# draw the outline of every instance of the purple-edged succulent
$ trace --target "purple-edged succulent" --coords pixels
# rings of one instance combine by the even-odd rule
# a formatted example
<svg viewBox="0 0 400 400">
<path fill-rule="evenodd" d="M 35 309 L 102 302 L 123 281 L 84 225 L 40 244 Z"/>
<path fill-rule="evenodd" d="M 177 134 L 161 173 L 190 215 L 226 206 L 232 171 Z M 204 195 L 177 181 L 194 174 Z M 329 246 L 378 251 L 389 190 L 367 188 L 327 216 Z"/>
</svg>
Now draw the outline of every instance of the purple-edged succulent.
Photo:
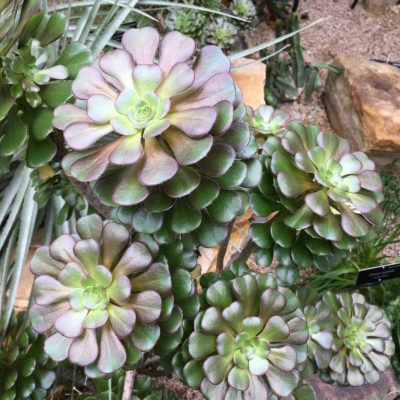
<svg viewBox="0 0 400 400">
<path fill-rule="evenodd" d="M 296 399 L 294 392 L 301 380 L 301 371 L 306 360 L 306 344 L 308 337 L 308 331 L 304 315 L 300 309 L 297 297 L 287 288 L 279 287 L 273 274 L 263 275 L 250 270 L 244 263 L 234 263 L 229 270 L 224 271 L 220 278 L 212 273 L 204 276 L 201 281 L 205 286 L 200 298 L 202 309 L 194 321 L 194 330 L 183 345 L 181 351 L 174 356 L 172 364 L 177 375 L 191 387 L 199 388 L 207 399 L 271 399 L 275 393 L 279 398 Z"/>
<path fill-rule="evenodd" d="M 63 234 L 50 245 L 39 248 L 32 259 L 31 270 L 36 276 L 33 288 L 34 304 L 30 311 L 32 326 L 37 332 L 42 333 L 54 328 L 54 333 L 45 341 L 45 350 L 55 361 L 60 361 L 68 357 L 72 363 L 85 366 L 87 375 L 95 376 L 103 373 L 111 373 L 121 367 L 132 358 L 140 359 L 140 353 L 151 351 L 160 336 L 160 329 L 156 322 L 160 317 L 163 303 L 162 297 L 171 291 L 171 280 L 168 267 L 162 263 L 153 261 L 153 256 L 148 247 L 142 242 L 130 242 L 130 233 L 124 226 L 111 222 L 104 222 L 95 214 L 81 218 L 77 223 L 77 235 Z"/>
<path fill-rule="evenodd" d="M 57 128 L 64 130 L 65 141 L 72 151 L 63 161 L 66 172 L 80 181 L 91 182 L 104 178 L 97 183 L 103 199 L 109 195 L 116 204 L 125 205 L 138 204 L 148 197 L 151 187 L 158 186 L 174 177 L 181 170 L 182 179 L 192 181 L 194 186 L 198 186 L 199 176 L 186 168 L 204 158 L 213 146 L 213 135 L 223 133 L 231 124 L 235 87 L 229 74 L 230 62 L 216 46 L 208 46 L 202 49 L 196 59 L 193 68 L 187 63 L 195 54 L 196 48 L 194 40 L 177 32 L 170 32 L 160 40 L 159 33 L 153 28 L 131 29 L 123 35 L 122 42 L 123 48 L 111 51 L 100 57 L 92 66 L 82 68 L 72 86 L 73 93 L 78 100 L 77 105 L 65 104 L 56 110 L 54 124 Z M 234 149 L 223 149 L 230 153 Z"/>
<path fill-rule="evenodd" d="M 92 183 L 95 192 L 103 203 L 124 208 L 117 218 L 125 223 L 136 213 L 131 223 L 136 231 L 153 234 L 162 227 L 173 235 L 180 235 L 199 230 L 199 241 L 204 245 L 214 246 L 227 232 L 225 225 L 248 207 L 248 197 L 242 189 L 257 186 L 261 173 L 261 166 L 258 160 L 250 158 L 257 150 L 252 140 L 245 118 L 246 112 L 241 93 L 230 78 L 230 61 L 216 46 L 206 46 L 196 53 L 194 41 L 178 32 L 169 32 L 161 39 L 154 28 L 132 29 L 123 35 L 123 48 L 106 53 L 91 66 L 81 69 L 71 89 L 77 99 L 76 104 L 65 104 L 55 110 L 54 126 L 64 131 L 64 138 L 71 151 L 62 162 L 66 173 L 76 179 Z M 213 236 L 219 239 L 212 241 L 205 239 L 205 231 L 216 230 Z M 163 224 L 162 216 L 168 211 L 168 224 Z M 140 224 L 144 220 L 154 222 L 151 227 Z"/>
</svg>

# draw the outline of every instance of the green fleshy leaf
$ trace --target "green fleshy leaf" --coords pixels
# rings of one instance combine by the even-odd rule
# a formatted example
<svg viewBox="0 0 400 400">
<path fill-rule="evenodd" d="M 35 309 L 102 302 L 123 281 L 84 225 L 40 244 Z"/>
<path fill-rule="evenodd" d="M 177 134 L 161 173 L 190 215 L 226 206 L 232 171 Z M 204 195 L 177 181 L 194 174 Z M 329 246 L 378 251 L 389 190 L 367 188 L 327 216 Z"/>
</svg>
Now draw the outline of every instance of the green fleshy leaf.
<svg viewBox="0 0 400 400">
<path fill-rule="evenodd" d="M 219 188 L 218 184 L 213 181 L 208 179 L 202 178 L 200 183 L 196 190 L 195 190 L 189 195 L 188 200 L 191 206 L 196 209 L 202 209 L 206 207 L 212 203 L 217 197 L 219 193 Z"/>
<path fill-rule="evenodd" d="M 179 307 L 174 307 L 173 311 L 172 312 L 167 319 L 161 320 L 158 323 L 163 333 L 170 335 L 174 333 L 181 327 L 183 319 L 182 313 Z"/>
<path fill-rule="evenodd" d="M 53 13 L 48 20 L 45 28 L 40 35 L 37 37 L 43 47 L 44 47 L 53 42 L 57 39 L 63 34 L 66 24 L 66 16 L 61 13 Z"/>
<path fill-rule="evenodd" d="M 287 396 L 291 394 L 297 385 L 299 381 L 299 376 L 297 371 L 284 372 L 275 367 L 271 365 L 266 375 L 270 386 L 274 392 L 280 396 Z"/>
<path fill-rule="evenodd" d="M 262 248 L 267 249 L 272 247 L 273 243 L 270 226 L 267 224 L 259 223 L 255 223 L 250 226 L 250 234 L 252 239 L 256 245 Z"/>
<path fill-rule="evenodd" d="M 50 83 L 46 85 L 41 86 L 40 95 L 43 100 L 50 108 L 54 108 L 60 105 L 65 103 L 72 95 L 71 89 L 72 81 L 56 81 Z"/>
<path fill-rule="evenodd" d="M 163 221 L 163 213 L 156 213 L 148 212 L 142 207 L 135 212 L 132 217 L 132 225 L 134 229 L 138 232 L 144 233 L 151 234 L 157 231 L 161 228 Z"/>
<path fill-rule="evenodd" d="M 15 110 L 11 109 L 8 114 L 6 123 L 4 127 L 4 136 L 0 144 L 0 155 L 4 156 L 13 155 L 20 147 L 24 142 L 27 135 L 27 129 L 20 118 Z"/>
<path fill-rule="evenodd" d="M 306 238 L 305 233 L 301 232 L 292 248 L 291 253 L 292 258 L 296 265 L 303 267 L 308 267 L 312 265 L 313 260 L 312 255 L 308 248 L 306 244 Z"/>
<path fill-rule="evenodd" d="M 249 379 L 249 375 L 247 370 L 236 367 L 233 367 L 228 376 L 228 381 L 231 386 L 238 390 L 242 391 L 246 390 L 249 386 L 250 382 Z"/>
<path fill-rule="evenodd" d="M 292 266 L 284 265 L 279 265 L 276 269 L 276 274 L 280 281 L 284 286 L 292 286 L 296 284 L 299 278 L 299 270 L 297 266 L 298 265 L 290 265 Z"/>
<path fill-rule="evenodd" d="M 207 300 L 209 304 L 217 307 L 222 309 L 228 306 L 232 301 L 232 292 L 231 287 L 229 282 L 225 281 L 218 281 L 208 288 L 206 295 Z"/>
<path fill-rule="evenodd" d="M 231 146 L 224 144 L 215 144 L 205 158 L 202 159 L 198 164 L 200 168 L 210 176 L 217 177 L 225 174 L 232 165 L 234 161 L 235 157 L 235 152 Z"/>
<path fill-rule="evenodd" d="M 314 218 L 315 217 L 313 213 L 308 207 L 305 203 L 304 205 L 295 212 L 293 214 L 289 215 L 284 218 L 284 223 L 291 228 L 301 230 L 311 226 L 312 222 Z"/>
<path fill-rule="evenodd" d="M 323 238 L 327 240 L 334 241 L 340 241 L 343 236 L 342 231 L 339 224 L 338 218 L 332 214 L 331 214 L 326 217 L 319 217 L 314 220 L 313 226 L 315 231 Z"/>
<path fill-rule="evenodd" d="M 132 292 L 140 292 L 144 290 L 154 290 L 161 295 L 167 294 L 171 288 L 171 280 L 169 272 L 167 267 L 160 263 L 155 263 L 149 268 L 145 271 L 137 276 L 133 278 L 131 282 Z"/>
<path fill-rule="evenodd" d="M 26 159 L 29 166 L 33 168 L 36 168 L 45 164 L 52 160 L 56 153 L 56 146 L 51 140 L 47 138 L 39 143 L 31 138 L 29 140 L 27 154 Z"/>
<path fill-rule="evenodd" d="M 216 339 L 215 336 L 203 334 L 195 331 L 190 335 L 189 340 L 189 350 L 190 354 L 193 358 L 198 359 L 206 357 L 214 352 L 215 352 Z"/>
<path fill-rule="evenodd" d="M 175 301 L 177 301 L 188 298 L 190 296 L 194 293 L 194 282 L 192 278 L 190 273 L 182 269 L 179 269 L 173 273 L 171 279 L 172 277 L 172 293 L 174 296 Z"/>
<path fill-rule="evenodd" d="M 197 237 L 201 245 L 209 248 L 217 246 L 227 236 L 228 230 L 227 226 L 214 221 L 209 217 L 203 213 L 202 221 L 200 226 L 196 232 Z"/>
<path fill-rule="evenodd" d="M 91 52 L 86 46 L 79 42 L 71 42 L 63 51 L 58 59 L 55 63 L 55 65 L 64 65 L 68 70 L 69 75 L 69 79 L 74 79 L 80 69 L 84 66 L 91 64 L 92 60 Z"/>
<path fill-rule="evenodd" d="M 106 373 L 111 373 L 122 367 L 126 360 L 126 353 L 124 348 L 112 329 L 106 324 L 102 331 L 100 349 L 100 355 L 98 363 L 98 367 L 101 372 Z"/>
<path fill-rule="evenodd" d="M 261 267 L 265 268 L 271 265 L 273 258 L 273 252 L 272 248 L 267 249 L 261 248 L 256 248 L 253 253 L 254 259 L 257 265 Z"/>
<path fill-rule="evenodd" d="M 160 295 L 156 292 L 152 290 L 145 290 L 138 293 L 133 293 L 129 300 L 129 303 L 135 312 L 140 321 L 144 323 L 149 324 L 153 323 L 160 317 L 161 313 L 162 301 Z"/>
<path fill-rule="evenodd" d="M 40 108 L 35 110 L 32 121 L 31 131 L 35 139 L 39 141 L 42 140 L 50 134 L 53 130 L 52 120 L 53 118 L 53 110 L 46 108 Z"/>
<path fill-rule="evenodd" d="M 320 191 L 307 194 L 305 197 L 305 201 L 308 207 L 315 213 L 320 216 L 325 217 L 329 215 L 330 211 L 329 200 L 325 189 L 320 190 Z"/>
<path fill-rule="evenodd" d="M 163 212 L 171 208 L 175 204 L 175 200 L 170 197 L 166 195 L 162 189 L 157 187 L 152 190 L 150 194 L 146 199 L 144 203 L 145 208 L 149 211 L 153 213 Z"/>
<path fill-rule="evenodd" d="M 262 217 L 267 217 L 274 212 L 277 211 L 277 207 L 276 203 L 271 202 L 262 197 L 260 194 L 256 193 L 252 193 L 250 197 L 250 206 L 253 210 L 256 215 Z"/>
<path fill-rule="evenodd" d="M 0 121 L 4 119 L 9 113 L 14 103 L 14 99 L 8 94 L 5 91 L 1 90 L 0 93 Z"/>
<path fill-rule="evenodd" d="M 234 192 L 225 190 L 221 190 L 219 195 L 215 201 L 207 208 L 213 218 L 219 222 L 226 223 L 232 221 L 240 212 L 242 208 L 242 203 L 240 195 L 239 195 Z"/>
<path fill-rule="evenodd" d="M 274 241 L 280 246 L 284 248 L 290 248 L 293 244 L 295 240 L 296 236 L 296 231 L 286 226 L 283 222 L 279 220 L 274 220 L 271 225 L 271 235 Z"/>
<path fill-rule="evenodd" d="M 135 325 L 134 329 L 130 337 L 131 337 L 133 343 L 139 350 L 143 352 L 147 352 L 153 349 L 157 342 L 160 336 L 160 328 L 156 325 L 144 325 L 138 320 Z"/>
<path fill-rule="evenodd" d="M 260 183 L 262 175 L 262 166 L 261 162 L 257 159 L 248 159 L 250 160 L 246 160 L 247 172 L 246 178 L 244 180 L 242 184 L 242 186 L 248 188 L 252 188 L 256 186 Z"/>
<path fill-rule="evenodd" d="M 184 234 L 189 233 L 198 228 L 202 221 L 202 216 L 200 211 L 188 207 L 185 201 L 181 200 L 174 205 L 172 210 L 171 223 L 171 228 L 175 233 L 180 234 Z"/>
<path fill-rule="evenodd" d="M 217 179 L 222 188 L 231 189 L 240 186 L 246 177 L 247 173 L 247 168 L 245 163 L 241 161 L 235 161 L 232 166 L 228 171 L 228 172 L 221 176 Z"/>
<path fill-rule="evenodd" d="M 175 198 L 180 198 L 186 196 L 192 192 L 198 187 L 200 182 L 200 178 L 198 174 L 193 170 L 188 168 L 180 167 L 177 172 L 172 179 L 163 184 L 163 187 L 168 196 Z"/>
<path fill-rule="evenodd" d="M 204 376 L 203 371 L 203 361 L 201 360 L 190 360 L 185 366 L 183 371 L 185 379 L 188 385 L 193 388 L 199 388 L 202 380 Z"/>
</svg>

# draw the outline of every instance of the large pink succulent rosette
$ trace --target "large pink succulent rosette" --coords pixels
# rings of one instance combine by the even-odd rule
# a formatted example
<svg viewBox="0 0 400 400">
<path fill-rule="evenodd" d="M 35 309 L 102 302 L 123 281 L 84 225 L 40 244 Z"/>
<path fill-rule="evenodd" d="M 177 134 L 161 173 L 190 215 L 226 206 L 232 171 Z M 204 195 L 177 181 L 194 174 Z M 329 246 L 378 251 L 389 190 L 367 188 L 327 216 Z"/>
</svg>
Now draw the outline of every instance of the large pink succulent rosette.
<svg viewBox="0 0 400 400">
<path fill-rule="evenodd" d="M 214 137 L 226 132 L 232 123 L 233 102 L 235 98 L 235 86 L 229 74 L 230 62 L 216 46 L 203 47 L 191 65 L 196 49 L 194 40 L 177 32 L 169 32 L 161 40 L 158 32 L 150 27 L 128 30 L 122 37 L 123 49 L 114 50 L 100 57 L 92 66 L 82 68 L 72 86 L 72 91 L 77 100 L 76 104 L 65 104 L 55 109 L 54 126 L 64 131 L 65 142 L 73 150 L 63 159 L 63 166 L 67 174 L 82 182 L 96 182 L 96 190 L 103 202 L 124 205 L 139 204 L 149 195 L 151 188 L 170 180 L 177 172 L 180 167 L 192 165 L 204 158 L 213 146 Z"/>
</svg>

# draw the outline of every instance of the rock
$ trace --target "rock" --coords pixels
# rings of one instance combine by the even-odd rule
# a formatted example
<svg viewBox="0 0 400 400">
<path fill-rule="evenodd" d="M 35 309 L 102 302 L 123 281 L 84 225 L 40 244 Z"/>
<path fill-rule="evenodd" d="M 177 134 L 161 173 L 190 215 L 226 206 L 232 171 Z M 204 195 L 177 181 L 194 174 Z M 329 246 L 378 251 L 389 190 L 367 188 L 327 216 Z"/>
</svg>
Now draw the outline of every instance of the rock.
<svg viewBox="0 0 400 400">
<path fill-rule="evenodd" d="M 350 140 L 354 148 L 368 152 L 374 158 L 384 157 L 391 160 L 399 157 L 400 145 L 400 69 L 384 64 L 343 56 L 338 56 L 335 61 L 336 66 L 343 72 L 339 74 L 330 71 L 326 84 L 325 93 L 325 103 L 329 119 L 334 129 L 342 136 Z"/>
<path fill-rule="evenodd" d="M 390 368 L 381 375 L 380 381 L 372 385 L 370 384 L 366 384 L 359 387 L 339 386 L 335 384 L 329 384 L 322 381 L 317 375 L 313 375 L 311 378 L 307 379 L 307 383 L 311 384 L 316 394 L 316 399 L 331 400 L 391 400 L 395 400 L 399 393 L 399 385 L 396 380 L 393 370 Z"/>
<path fill-rule="evenodd" d="M 232 62 L 232 67 L 234 70 L 231 73 L 232 78 L 242 91 L 245 104 L 252 106 L 253 108 L 257 108 L 264 103 L 265 64 L 261 62 L 254 62 L 254 60 L 247 58 L 241 58 Z M 243 65 L 243 67 L 239 69 L 235 69 L 237 67 Z M 244 64 L 248 64 L 253 63 L 250 65 L 244 66 Z"/>
</svg>

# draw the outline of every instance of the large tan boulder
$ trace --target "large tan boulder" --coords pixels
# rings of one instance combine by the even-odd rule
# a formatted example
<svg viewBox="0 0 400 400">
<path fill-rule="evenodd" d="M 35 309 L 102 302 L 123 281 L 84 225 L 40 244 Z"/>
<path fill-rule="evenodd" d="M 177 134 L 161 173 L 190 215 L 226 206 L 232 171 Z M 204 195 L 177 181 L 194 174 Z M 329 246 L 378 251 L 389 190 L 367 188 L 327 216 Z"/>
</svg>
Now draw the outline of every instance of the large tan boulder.
<svg viewBox="0 0 400 400">
<path fill-rule="evenodd" d="M 340 135 L 349 139 L 355 148 L 368 152 L 373 156 L 383 156 L 393 159 L 400 156 L 400 106 L 400 70 L 392 66 L 345 56 L 338 56 L 335 61 L 335 65 L 342 71 L 339 75 L 330 71 L 326 84 L 326 93 L 325 102 L 328 115 L 332 125 Z"/>
</svg>

